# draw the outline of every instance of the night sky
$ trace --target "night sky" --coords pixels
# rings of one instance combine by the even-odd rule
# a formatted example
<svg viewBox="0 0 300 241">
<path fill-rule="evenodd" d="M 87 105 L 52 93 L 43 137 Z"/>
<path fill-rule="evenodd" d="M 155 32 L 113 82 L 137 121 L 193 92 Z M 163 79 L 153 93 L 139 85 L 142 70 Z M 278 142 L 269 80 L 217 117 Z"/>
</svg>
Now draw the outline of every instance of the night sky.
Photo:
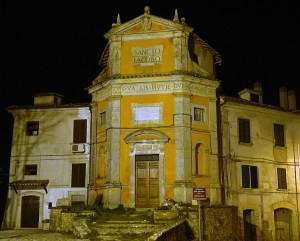
<svg viewBox="0 0 300 241">
<path fill-rule="evenodd" d="M 222 81 L 223 95 L 236 96 L 237 92 L 245 88 L 253 88 L 253 83 L 258 81 L 262 83 L 264 103 L 279 106 L 279 87 L 285 87 L 289 90 L 296 90 L 297 106 L 300 106 L 300 38 L 300 1 L 283 0 L 263 1 L 192 1 L 185 0 L 159 1 L 149 1 L 137 0 L 133 1 L 69 0 L 51 1 L 15 0 L 5 0 L 0 3 L 1 13 L 1 58 L 0 129 L 1 135 L 0 158 L 0 167 L 6 174 L 8 171 L 13 119 L 6 111 L 7 106 L 18 105 L 33 105 L 33 94 L 44 92 L 54 92 L 64 95 L 63 103 L 89 102 L 92 98 L 85 89 L 98 74 L 101 70 L 98 63 L 106 43 L 103 35 L 110 30 L 112 24 L 116 22 L 117 14 L 120 13 L 122 24 L 144 13 L 144 6 L 150 6 L 150 13 L 154 15 L 172 20 L 176 8 L 180 18 L 185 17 L 188 25 L 194 28 L 195 33 L 221 54 L 223 61 L 218 78 Z M 5 199 L 3 190 L 0 190 L 0 200 Z"/>
</svg>

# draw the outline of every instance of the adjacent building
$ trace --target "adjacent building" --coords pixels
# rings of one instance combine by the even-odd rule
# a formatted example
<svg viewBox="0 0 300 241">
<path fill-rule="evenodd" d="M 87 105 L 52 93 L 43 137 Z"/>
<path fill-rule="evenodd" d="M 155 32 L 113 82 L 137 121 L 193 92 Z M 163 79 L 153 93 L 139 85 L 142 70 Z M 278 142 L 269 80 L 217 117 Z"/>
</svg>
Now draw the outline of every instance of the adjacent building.
<svg viewBox="0 0 300 241">
<path fill-rule="evenodd" d="M 88 175 L 90 159 L 90 113 L 89 104 L 61 104 L 62 96 L 55 93 L 43 93 L 34 96 L 34 106 L 12 106 L 8 108 L 14 119 L 12 146 L 10 164 L 9 187 L 5 215 L 2 226 L 4 228 L 41 227 L 43 220 L 49 219 L 50 208 L 55 206 L 60 203 L 67 206 L 78 203 L 86 204 L 87 194 Z"/>
<path fill-rule="evenodd" d="M 246 240 L 299 240 L 299 202 L 300 168 L 299 164 L 300 124 L 300 113 L 296 109 L 296 99 L 294 91 L 289 91 L 285 88 L 279 88 L 280 107 L 263 104 L 263 93 L 261 84 L 256 82 L 253 89 L 245 89 L 239 92 L 240 98 L 220 96 L 220 106 L 222 145 L 222 152 L 224 167 L 224 183 L 227 205 L 233 205 L 238 207 L 242 231 Z"/>
</svg>

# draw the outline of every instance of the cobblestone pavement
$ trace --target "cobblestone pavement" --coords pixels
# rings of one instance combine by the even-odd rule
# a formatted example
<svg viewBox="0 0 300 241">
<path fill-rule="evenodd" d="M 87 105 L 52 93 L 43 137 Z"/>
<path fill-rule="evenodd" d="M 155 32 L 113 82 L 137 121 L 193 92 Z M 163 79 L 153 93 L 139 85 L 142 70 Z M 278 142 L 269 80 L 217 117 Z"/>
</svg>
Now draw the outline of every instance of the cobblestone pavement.
<svg viewBox="0 0 300 241">
<path fill-rule="evenodd" d="M 9 240 L 10 241 L 62 241 L 66 240 L 81 241 L 89 241 L 89 239 L 79 239 L 79 238 L 72 234 L 68 234 L 53 232 L 47 231 L 40 229 L 16 229 L 12 230 L 0 230 L 0 240 L 3 241 Z"/>
</svg>

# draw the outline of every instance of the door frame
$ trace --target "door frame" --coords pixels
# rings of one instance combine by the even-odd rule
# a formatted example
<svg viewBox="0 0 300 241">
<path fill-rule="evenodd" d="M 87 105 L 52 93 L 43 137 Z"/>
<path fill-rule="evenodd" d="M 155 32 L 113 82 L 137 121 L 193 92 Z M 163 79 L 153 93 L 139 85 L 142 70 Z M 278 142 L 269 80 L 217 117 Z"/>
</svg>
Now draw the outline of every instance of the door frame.
<svg viewBox="0 0 300 241">
<path fill-rule="evenodd" d="M 144 207 L 141 208 L 155 208 L 160 205 L 159 200 L 159 195 L 160 191 L 159 186 L 159 180 L 160 175 L 159 170 L 159 156 L 156 154 L 154 155 L 158 157 L 154 159 L 156 160 L 136 160 L 135 162 L 135 179 L 136 189 L 138 188 L 137 185 L 137 184 L 140 179 L 137 178 L 137 165 L 138 163 L 142 163 L 146 164 L 147 169 L 147 176 L 146 180 L 147 184 L 146 183 L 147 189 L 147 197 L 146 197 L 148 201 L 145 203 L 143 203 L 148 205 Z M 154 186 L 157 187 L 158 191 L 158 202 L 156 203 L 151 203 L 150 200 L 150 185 L 149 185 L 151 181 L 150 180 L 150 171 L 151 163 L 155 163 L 155 166 L 158 165 L 158 168 L 155 169 L 158 171 L 158 178 L 156 179 L 158 183 Z M 135 192 L 135 204 L 137 208 L 137 198 L 138 200 L 137 192 Z M 148 156 L 152 154 L 144 154 L 143 156 Z M 135 160 L 136 158 L 136 156 L 140 156 L 142 155 L 135 155 Z M 138 204 L 143 204 L 141 203 L 140 203 Z"/>
<path fill-rule="evenodd" d="M 133 178 L 130 178 L 130 202 L 134 208 L 136 206 L 135 202 L 136 198 L 136 186 L 135 167 L 136 169 L 135 163 L 136 165 L 135 159 L 135 155 L 141 155 L 158 154 L 159 158 L 158 159 L 159 169 L 158 167 L 159 175 L 159 204 L 157 205 L 161 205 L 161 204 L 164 200 L 165 196 L 165 192 L 164 163 L 164 152 L 163 154 L 159 153 L 149 153 L 145 151 L 141 152 L 135 152 L 135 154 L 130 156 L 130 176 Z M 135 146 L 137 147 L 140 145 L 138 144 Z"/>
<path fill-rule="evenodd" d="M 165 190 L 165 143 L 169 141 L 170 138 L 160 131 L 146 129 L 142 130 L 136 131 L 128 135 L 124 140 L 129 146 L 130 154 L 129 152 L 130 166 L 130 181 L 129 188 L 130 202 L 128 206 L 135 207 L 135 194 L 136 190 L 135 183 L 136 179 L 135 178 L 135 155 L 143 155 L 158 154 L 159 156 L 159 206 L 165 201 L 165 195 L 166 197 Z M 148 139 L 149 135 L 151 135 L 153 139 Z M 145 138 L 142 137 L 145 136 Z"/>
<path fill-rule="evenodd" d="M 40 201 L 40 197 L 35 195 L 27 195 L 22 197 L 21 217 L 21 227 L 24 228 L 38 228 L 39 226 L 39 213 Z M 27 208 L 26 204 L 29 204 L 30 210 L 27 210 L 28 206 Z M 25 203 L 25 200 L 28 201 Z M 31 201 L 29 202 L 28 202 L 29 199 Z"/>
<path fill-rule="evenodd" d="M 16 220 L 15 227 L 17 228 L 21 228 L 21 224 L 22 202 L 22 198 L 25 196 L 35 196 L 39 197 L 40 201 L 39 206 L 39 217 L 38 228 L 41 228 L 42 223 L 42 219 L 44 215 L 44 208 L 43 210 L 45 198 L 45 194 L 36 191 L 25 191 L 21 193 L 20 194 L 17 199 L 16 208 Z"/>
<path fill-rule="evenodd" d="M 293 211 L 287 208 L 278 208 L 273 211 L 274 213 L 274 220 L 275 236 L 275 240 L 280 240 L 280 236 L 279 238 L 280 232 L 278 226 L 278 224 L 282 222 L 288 224 L 289 229 L 288 231 L 289 237 L 290 239 L 288 240 L 293 240 L 293 228 L 292 221 Z M 276 216 L 278 215 L 277 212 L 282 212 L 280 211 L 285 211 L 288 213 L 283 216 L 286 217 L 286 218 L 282 219 L 283 215 Z M 285 219 L 288 218 L 288 222 L 284 222 L 287 220 Z M 279 220 L 276 219 L 280 218 L 279 219 Z"/>
</svg>

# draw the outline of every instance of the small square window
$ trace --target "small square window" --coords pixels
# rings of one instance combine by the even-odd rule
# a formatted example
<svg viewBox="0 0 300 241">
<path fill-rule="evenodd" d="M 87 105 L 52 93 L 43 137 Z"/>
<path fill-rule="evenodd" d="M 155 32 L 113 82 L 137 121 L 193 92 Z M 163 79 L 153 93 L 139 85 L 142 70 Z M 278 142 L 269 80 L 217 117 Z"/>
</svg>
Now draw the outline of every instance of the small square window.
<svg viewBox="0 0 300 241">
<path fill-rule="evenodd" d="M 259 103 L 259 95 L 250 93 L 250 98 L 252 102 L 256 102 Z"/>
<path fill-rule="evenodd" d="M 242 187 L 245 188 L 258 188 L 258 174 L 257 167 L 255 166 L 246 165 L 242 165 Z"/>
<path fill-rule="evenodd" d="M 24 168 L 24 175 L 37 175 L 37 165 L 25 165 Z"/>
<path fill-rule="evenodd" d="M 39 133 L 39 122 L 37 121 L 30 121 L 28 122 L 27 123 L 26 135 L 28 136 L 37 136 Z"/>
<path fill-rule="evenodd" d="M 194 110 L 194 121 L 203 122 L 205 122 L 205 112 L 204 108 L 195 107 Z"/>
</svg>

